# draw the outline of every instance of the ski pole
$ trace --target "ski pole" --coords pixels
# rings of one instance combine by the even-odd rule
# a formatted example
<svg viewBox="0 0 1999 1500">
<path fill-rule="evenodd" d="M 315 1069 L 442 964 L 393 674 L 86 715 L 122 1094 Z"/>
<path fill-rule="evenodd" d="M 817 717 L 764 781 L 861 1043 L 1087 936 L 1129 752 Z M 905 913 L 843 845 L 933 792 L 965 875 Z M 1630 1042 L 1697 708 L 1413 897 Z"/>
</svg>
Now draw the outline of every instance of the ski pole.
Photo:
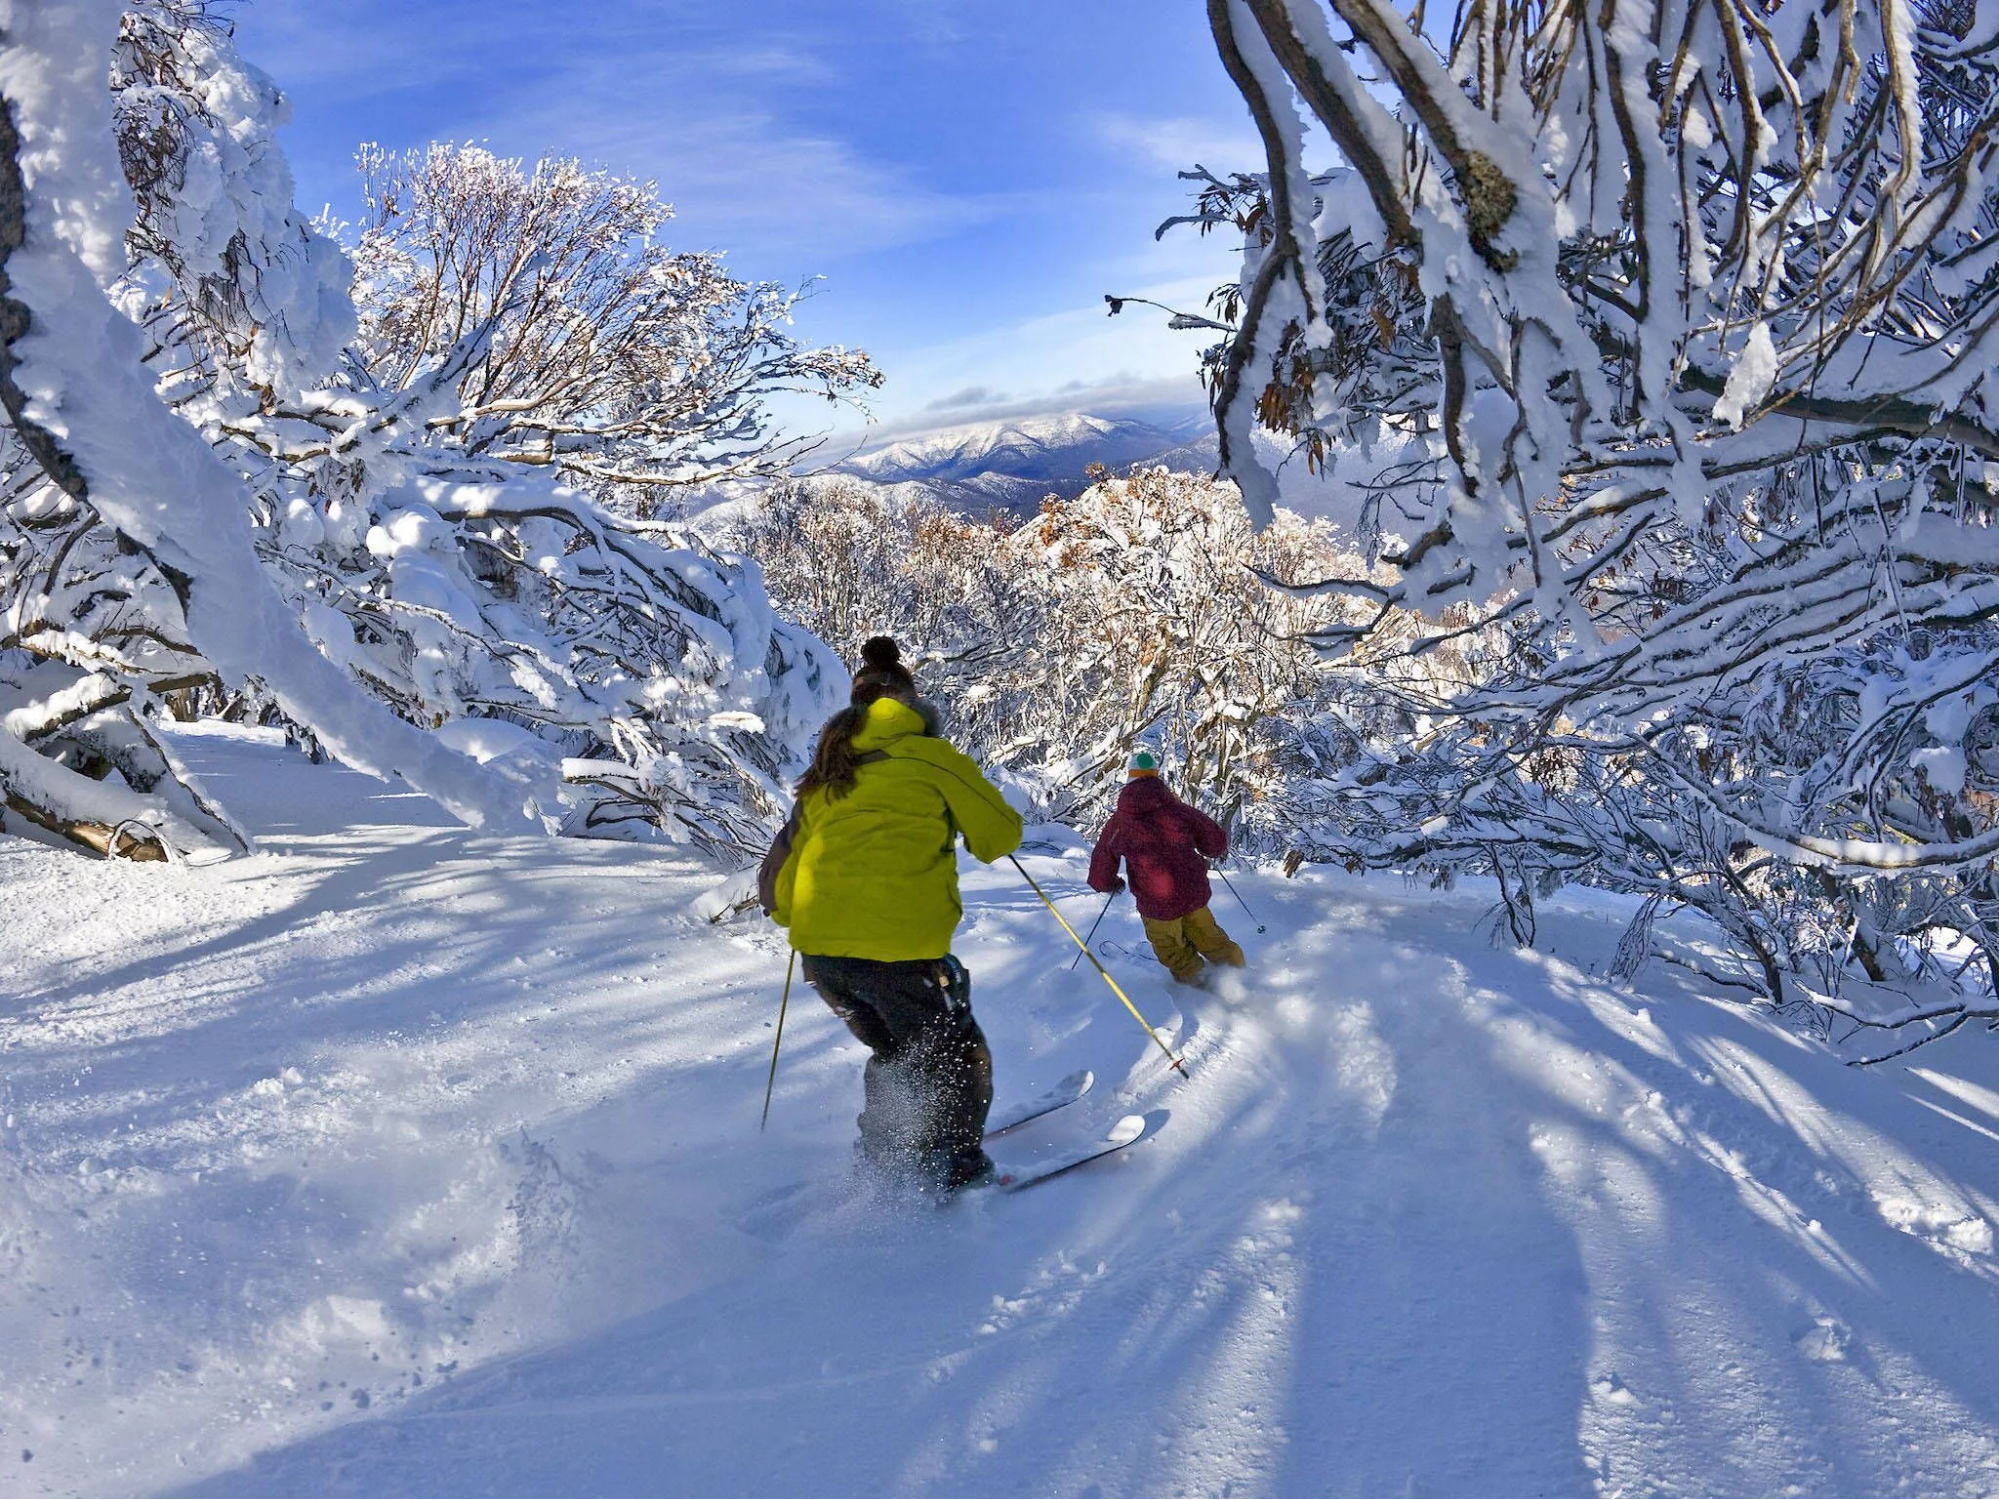
<svg viewBox="0 0 1999 1500">
<path fill-rule="evenodd" d="M 1088 945 L 1093 941 L 1095 932 L 1100 927 L 1101 923 L 1117 893 L 1113 890 L 1107 898 L 1084 941 L 1084 951 L 1088 951 Z M 1076 958 L 1072 958 L 1068 971 L 1073 972 L 1081 957 L 1080 951 Z"/>
<path fill-rule="evenodd" d="M 788 1004 L 788 1000 L 797 954 L 795 949 L 791 952 L 784 984 L 764 1104 L 760 1131 L 767 1127 L 778 1056 Z"/>
<path fill-rule="evenodd" d="M 1263 934 L 1266 930 L 1265 925 L 1258 921 L 1233 886 L 1224 872 L 1217 868 L 1214 872 L 1218 875 L 1250 919 L 1256 926 L 1256 933 Z"/>
<path fill-rule="evenodd" d="M 1138 1009 L 1084 941 L 1063 916 L 1046 893 L 1015 857 L 1008 855 L 1009 860 L 1080 949 L 1083 955 L 1088 957 L 1100 975 L 1151 1038 L 1168 1058 L 1171 1068 L 1186 1076 L 1184 1060 L 1177 1056 L 1146 1020 Z"/>
</svg>

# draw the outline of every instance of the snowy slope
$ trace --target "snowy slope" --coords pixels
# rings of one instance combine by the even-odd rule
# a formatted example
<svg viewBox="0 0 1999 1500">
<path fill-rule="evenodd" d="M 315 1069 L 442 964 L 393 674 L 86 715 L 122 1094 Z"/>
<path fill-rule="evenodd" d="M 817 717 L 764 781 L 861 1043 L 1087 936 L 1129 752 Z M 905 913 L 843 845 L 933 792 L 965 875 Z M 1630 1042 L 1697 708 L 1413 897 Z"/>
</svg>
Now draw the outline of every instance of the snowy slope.
<svg viewBox="0 0 1999 1500">
<path fill-rule="evenodd" d="M 706 928 L 687 912 L 698 874 L 649 849 L 478 835 L 413 798 L 235 731 L 185 737 L 187 755 L 261 831 L 258 856 L 198 870 L 108 866 L 1 839 L 0 1491 L 250 1493 L 1990 1492 L 1999 1487 L 1999 1056 L 1981 1033 L 1865 1075 L 1762 1018 L 1649 973 L 1637 992 L 1596 983 L 1627 910 L 1586 896 L 1543 911 L 1544 954 L 1494 948 L 1480 890 L 1434 893 L 1327 872 L 1236 879 L 1271 929 L 1259 939 L 1224 896 L 1217 910 L 1252 950 L 1256 983 L 1183 1004 L 1142 964 L 1115 962 L 1153 1021 L 1180 1027 L 1193 1077 L 1181 1084 L 1090 972 L 1065 973 L 1061 935 L 1010 871 L 969 874 L 965 955 L 1007 1097 L 1088 1064 L 1098 1091 L 1016 1150 L 1137 1110 L 1157 1132 L 1119 1157 L 1028 1193 L 927 1208 L 860 1197 L 845 1178 L 861 1055 L 809 993 L 794 993 L 769 1134 L 756 1128 L 784 954 L 760 927 Z M 1077 918 L 1094 914 L 1073 848 L 1027 860 Z M 1128 906 L 1103 927 L 1121 945 L 1139 940 Z"/>
</svg>

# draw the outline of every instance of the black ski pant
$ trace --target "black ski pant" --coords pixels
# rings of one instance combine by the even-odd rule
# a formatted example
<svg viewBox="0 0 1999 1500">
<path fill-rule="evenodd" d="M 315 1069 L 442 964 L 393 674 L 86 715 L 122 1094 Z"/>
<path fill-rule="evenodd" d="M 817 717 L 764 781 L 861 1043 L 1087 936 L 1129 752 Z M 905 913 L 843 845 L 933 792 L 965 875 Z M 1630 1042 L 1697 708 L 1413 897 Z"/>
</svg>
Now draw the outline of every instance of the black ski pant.
<svg viewBox="0 0 1999 1500">
<path fill-rule="evenodd" d="M 986 1166 L 981 1140 L 993 1097 L 990 1049 L 971 1012 L 969 974 L 955 957 L 932 960 L 894 961 L 803 955 L 803 975 L 871 1053 L 864 1075 L 865 1106 L 858 1120 L 863 1152 L 870 1163 L 894 1173 L 911 1173 L 957 1187 Z"/>
</svg>

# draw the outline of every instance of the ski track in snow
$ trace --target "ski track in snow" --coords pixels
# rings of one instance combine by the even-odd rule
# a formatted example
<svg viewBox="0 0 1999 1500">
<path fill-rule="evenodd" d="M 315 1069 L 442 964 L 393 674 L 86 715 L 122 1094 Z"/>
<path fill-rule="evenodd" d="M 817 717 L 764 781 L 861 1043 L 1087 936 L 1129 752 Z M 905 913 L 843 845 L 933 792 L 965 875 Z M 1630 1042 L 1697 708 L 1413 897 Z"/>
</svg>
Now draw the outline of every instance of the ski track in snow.
<svg viewBox="0 0 1999 1500">
<path fill-rule="evenodd" d="M 1093 1094 L 1004 1143 L 1012 1153 L 1143 1112 L 1155 1136 L 1047 1186 L 935 1208 L 862 1192 L 848 1173 L 862 1053 L 806 988 L 794 989 L 770 1131 L 756 1129 L 785 952 L 767 923 L 705 927 L 687 908 L 712 878 L 655 849 L 486 836 L 354 772 L 313 767 L 256 731 L 206 731 L 180 740 L 202 778 L 258 831 L 260 854 L 199 869 L 106 865 L 0 838 L 0 1490 L 9 1493 L 1990 1493 L 1999 1488 L 1999 1056 L 1984 1035 L 1954 1038 L 1871 1075 L 1656 968 L 1624 988 L 1597 983 L 1630 906 L 1583 892 L 1549 904 L 1539 953 L 1493 947 L 1483 889 L 1438 893 L 1330 872 L 1233 877 L 1272 929 L 1258 939 L 1223 890 L 1216 907 L 1256 966 L 1207 993 L 1178 992 L 1141 962 L 1111 963 L 1152 1022 L 1178 1029 L 1192 1077 L 1182 1084 L 1009 869 L 968 868 L 961 944 L 1006 1099 L 1092 1066 Z M 1027 860 L 1075 919 L 1095 915 L 1073 849 Z M 1142 947 L 1126 903 L 1103 934 Z"/>
</svg>

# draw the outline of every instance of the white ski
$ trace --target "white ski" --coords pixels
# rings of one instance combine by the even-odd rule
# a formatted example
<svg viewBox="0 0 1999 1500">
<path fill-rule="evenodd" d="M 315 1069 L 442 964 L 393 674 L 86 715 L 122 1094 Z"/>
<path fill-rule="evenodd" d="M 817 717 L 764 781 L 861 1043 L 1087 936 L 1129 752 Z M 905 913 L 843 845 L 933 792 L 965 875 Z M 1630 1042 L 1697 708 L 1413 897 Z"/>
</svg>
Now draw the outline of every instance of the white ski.
<svg viewBox="0 0 1999 1500">
<path fill-rule="evenodd" d="M 1105 1137 L 1097 1140 L 1080 1142 L 1015 1166 L 999 1163 L 993 1185 L 1005 1191 L 1016 1191 L 1047 1180 L 1130 1145 L 1145 1135 L 1148 1124 L 1142 1115 L 1127 1115 L 1119 1120 Z"/>
<path fill-rule="evenodd" d="M 1082 1070 L 1069 1075 L 1037 1097 L 994 1109 L 988 1117 L 985 1139 L 989 1141 L 1030 1121 L 1051 1113 L 1082 1098 L 1093 1087 L 1094 1075 L 1090 1070 Z"/>
</svg>

